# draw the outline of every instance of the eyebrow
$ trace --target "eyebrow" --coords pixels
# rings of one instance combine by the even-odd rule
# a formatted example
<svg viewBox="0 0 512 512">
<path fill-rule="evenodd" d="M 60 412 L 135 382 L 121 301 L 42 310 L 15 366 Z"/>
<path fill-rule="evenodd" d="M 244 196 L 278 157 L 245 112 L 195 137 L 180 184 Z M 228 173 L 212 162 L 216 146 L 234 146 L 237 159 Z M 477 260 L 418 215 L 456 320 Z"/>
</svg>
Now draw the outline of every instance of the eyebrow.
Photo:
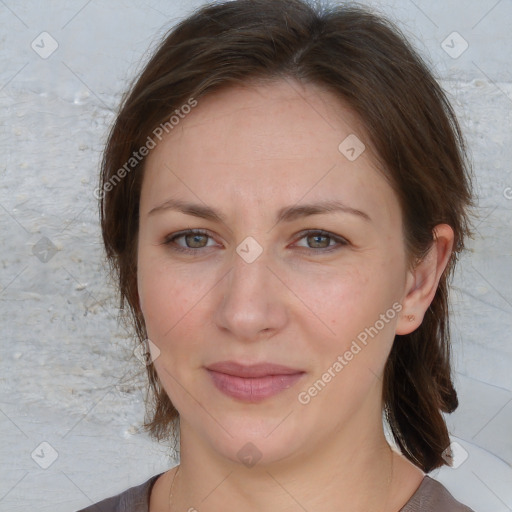
<svg viewBox="0 0 512 512">
<path fill-rule="evenodd" d="M 294 220 L 312 215 L 339 212 L 353 215 L 361 218 L 368 222 L 372 221 L 368 214 L 360 210 L 348 206 L 336 200 L 315 203 L 296 205 L 281 208 L 277 213 L 275 221 L 277 223 L 294 221 Z M 171 210 L 178 211 L 188 215 L 226 224 L 226 218 L 222 213 L 209 206 L 189 202 L 176 199 L 170 199 L 148 211 L 148 216 L 152 215 L 156 213 Z"/>
</svg>

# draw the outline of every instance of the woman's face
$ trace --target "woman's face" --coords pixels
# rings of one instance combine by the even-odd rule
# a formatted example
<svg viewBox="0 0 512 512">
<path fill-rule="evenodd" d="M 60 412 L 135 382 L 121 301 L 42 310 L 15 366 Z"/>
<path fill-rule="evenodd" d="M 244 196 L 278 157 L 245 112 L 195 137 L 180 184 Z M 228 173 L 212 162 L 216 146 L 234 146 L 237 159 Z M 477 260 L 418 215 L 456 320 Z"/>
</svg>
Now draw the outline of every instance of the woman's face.
<svg viewBox="0 0 512 512">
<path fill-rule="evenodd" d="M 161 352 L 154 362 L 159 378 L 180 415 L 182 442 L 237 462 L 261 458 L 261 463 L 292 459 L 329 447 L 350 434 L 354 440 L 367 436 L 381 421 L 382 372 L 393 341 L 406 286 L 407 273 L 400 208 L 395 193 L 376 168 L 367 149 L 358 156 L 366 139 L 356 116 L 328 92 L 313 86 L 285 80 L 266 85 L 229 88 L 198 100 L 198 105 L 151 151 L 147 159 L 140 203 L 140 229 L 138 245 L 138 290 L 149 339 Z M 327 203 L 345 205 L 330 211 L 311 206 Z M 273 367 L 245 368 L 255 364 L 278 365 L 287 369 Z M 185 206 L 181 212 L 171 201 Z M 191 229 L 205 233 L 188 235 Z"/>
</svg>

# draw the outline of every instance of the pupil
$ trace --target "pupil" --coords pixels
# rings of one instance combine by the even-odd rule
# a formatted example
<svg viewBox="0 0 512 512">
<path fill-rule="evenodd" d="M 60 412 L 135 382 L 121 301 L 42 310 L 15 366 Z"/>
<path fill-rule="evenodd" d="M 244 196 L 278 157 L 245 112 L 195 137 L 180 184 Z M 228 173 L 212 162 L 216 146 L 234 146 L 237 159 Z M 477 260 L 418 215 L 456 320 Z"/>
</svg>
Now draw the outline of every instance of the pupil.
<svg viewBox="0 0 512 512">
<path fill-rule="evenodd" d="M 192 244 L 199 243 L 200 241 L 199 239 L 205 235 L 197 234 L 193 234 L 195 235 L 192 235 L 193 240 Z"/>
<path fill-rule="evenodd" d="M 319 239 L 324 238 L 324 239 L 328 237 L 325 235 L 315 235 L 312 237 L 316 240 L 315 243 L 322 243 L 319 240 Z"/>
</svg>

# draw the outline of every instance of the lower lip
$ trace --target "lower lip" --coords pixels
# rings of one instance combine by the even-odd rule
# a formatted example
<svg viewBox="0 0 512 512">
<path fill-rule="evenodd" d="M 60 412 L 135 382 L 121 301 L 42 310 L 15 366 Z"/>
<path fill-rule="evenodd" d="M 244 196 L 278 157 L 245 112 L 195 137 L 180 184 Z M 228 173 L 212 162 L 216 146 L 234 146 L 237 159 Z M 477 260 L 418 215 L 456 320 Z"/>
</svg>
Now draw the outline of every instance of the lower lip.
<svg viewBox="0 0 512 512">
<path fill-rule="evenodd" d="M 278 394 L 283 391 L 293 386 L 304 374 L 304 372 L 295 374 L 281 375 L 273 375 L 257 378 L 246 378 L 234 376 L 218 372 L 209 369 L 208 371 L 216 387 L 225 394 L 236 399 L 248 402 L 258 402 Z"/>
</svg>

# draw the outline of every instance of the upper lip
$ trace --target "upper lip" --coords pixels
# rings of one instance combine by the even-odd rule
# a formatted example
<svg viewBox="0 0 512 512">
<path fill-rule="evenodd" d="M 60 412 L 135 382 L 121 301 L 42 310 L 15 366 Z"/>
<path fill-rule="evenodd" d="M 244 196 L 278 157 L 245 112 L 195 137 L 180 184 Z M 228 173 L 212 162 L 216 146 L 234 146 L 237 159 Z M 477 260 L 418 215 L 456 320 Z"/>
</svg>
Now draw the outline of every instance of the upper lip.
<svg viewBox="0 0 512 512">
<path fill-rule="evenodd" d="M 303 373 L 303 370 L 296 369 L 281 365 L 266 362 L 252 365 L 246 365 L 232 361 L 224 361 L 209 365 L 206 369 L 234 376 L 248 378 L 255 378 L 273 375 L 288 375 L 300 373 Z"/>
</svg>

